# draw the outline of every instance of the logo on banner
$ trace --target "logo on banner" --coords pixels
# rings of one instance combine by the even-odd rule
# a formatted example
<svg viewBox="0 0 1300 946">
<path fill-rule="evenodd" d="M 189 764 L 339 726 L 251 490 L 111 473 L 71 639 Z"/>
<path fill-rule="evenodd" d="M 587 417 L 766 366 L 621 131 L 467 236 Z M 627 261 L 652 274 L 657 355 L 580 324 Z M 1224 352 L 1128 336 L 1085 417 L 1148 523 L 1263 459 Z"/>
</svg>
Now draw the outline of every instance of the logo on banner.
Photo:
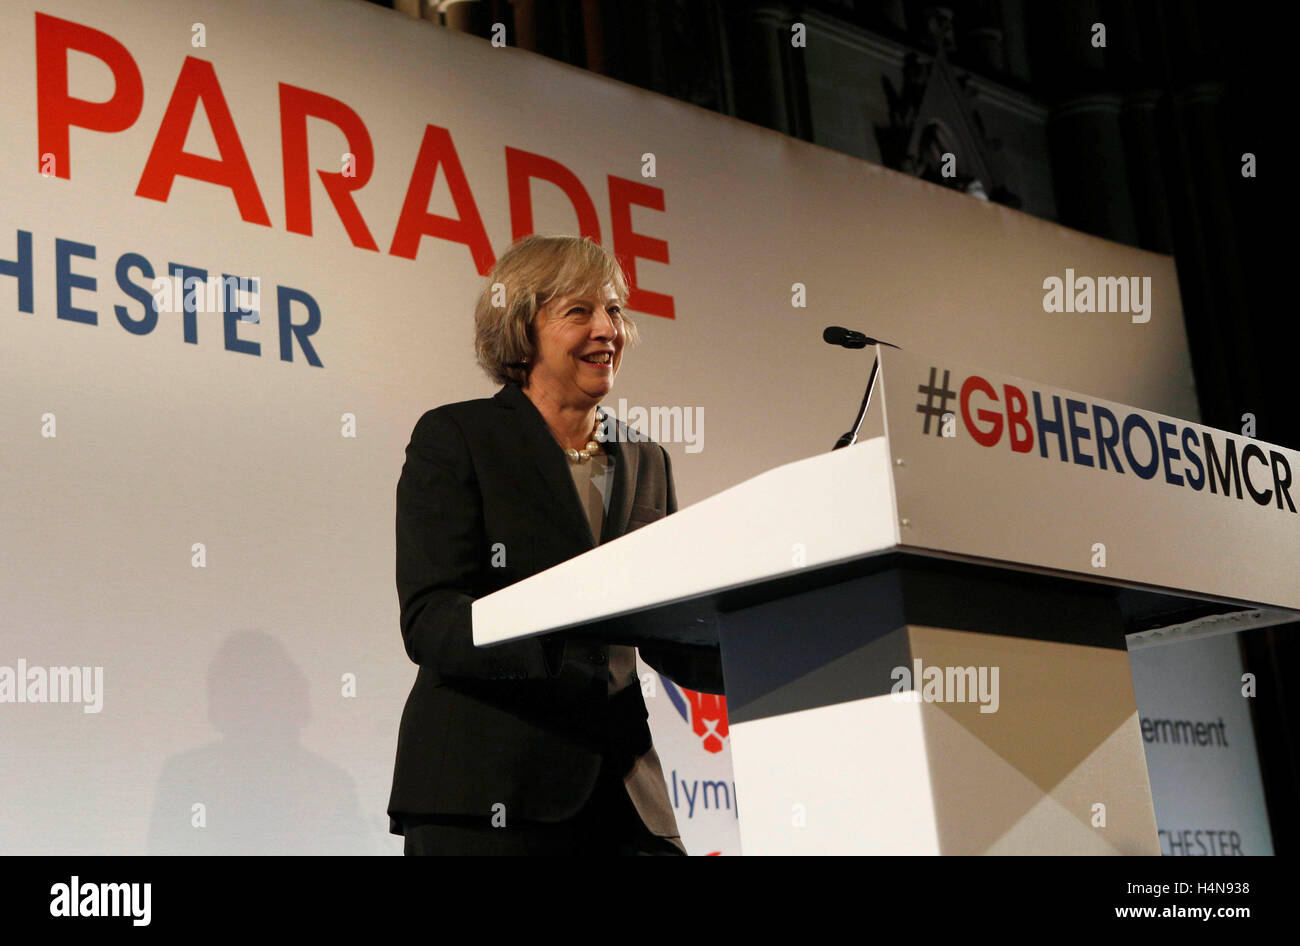
<svg viewBox="0 0 1300 946">
<path fill-rule="evenodd" d="M 691 727 L 706 752 L 716 754 L 722 751 L 729 731 L 725 699 L 723 695 L 698 692 L 680 687 L 660 673 L 659 678 L 665 692 L 681 719 Z"/>
</svg>

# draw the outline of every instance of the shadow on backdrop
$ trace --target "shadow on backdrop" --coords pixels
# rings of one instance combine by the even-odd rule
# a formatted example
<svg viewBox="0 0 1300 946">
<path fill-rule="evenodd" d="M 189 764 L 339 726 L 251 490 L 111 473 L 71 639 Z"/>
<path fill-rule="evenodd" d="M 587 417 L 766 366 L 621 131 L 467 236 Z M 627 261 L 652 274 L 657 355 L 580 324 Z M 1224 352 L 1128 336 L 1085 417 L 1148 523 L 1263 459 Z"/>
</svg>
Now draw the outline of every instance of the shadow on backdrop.
<svg viewBox="0 0 1300 946">
<path fill-rule="evenodd" d="M 273 855 L 376 854 L 381 850 L 360 812 L 355 783 L 345 770 L 306 750 L 299 742 L 301 730 L 310 719 L 308 680 L 278 640 L 259 630 L 235 632 L 221 644 L 208 670 L 207 693 L 210 720 L 221 738 L 167 758 L 158 783 L 149 832 L 148 854 Z"/>
</svg>

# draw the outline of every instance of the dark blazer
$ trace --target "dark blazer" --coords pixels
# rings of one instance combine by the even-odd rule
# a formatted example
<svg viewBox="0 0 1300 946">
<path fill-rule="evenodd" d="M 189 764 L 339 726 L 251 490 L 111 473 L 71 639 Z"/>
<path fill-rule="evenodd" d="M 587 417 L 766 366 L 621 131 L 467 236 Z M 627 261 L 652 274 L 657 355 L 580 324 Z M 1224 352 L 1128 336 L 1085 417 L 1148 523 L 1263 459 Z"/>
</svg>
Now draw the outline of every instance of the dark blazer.
<svg viewBox="0 0 1300 946">
<path fill-rule="evenodd" d="M 611 698 L 608 693 L 608 646 L 553 634 L 486 648 L 474 647 L 471 628 L 471 602 L 593 548 L 596 544 L 562 450 L 534 405 L 518 385 L 506 385 L 494 397 L 448 404 L 425 413 L 415 425 L 396 492 L 396 574 L 402 636 L 409 656 L 420 668 L 402 716 L 389 809 L 391 832 L 400 834 L 402 814 L 457 814 L 489 816 L 497 803 L 505 804 L 507 816 L 552 823 L 575 815 L 590 796 L 612 739 L 631 758 L 651 747 L 648 716 L 639 686 L 628 686 Z M 600 539 L 607 541 L 677 511 L 669 457 L 658 443 L 628 441 L 626 427 L 619 423 L 619 439 L 603 445 L 616 458 L 613 491 Z M 645 662 L 686 688 L 723 693 L 720 657 L 715 648 L 668 645 L 639 648 Z M 592 574 L 592 581 L 617 581 L 619 576 Z"/>
</svg>

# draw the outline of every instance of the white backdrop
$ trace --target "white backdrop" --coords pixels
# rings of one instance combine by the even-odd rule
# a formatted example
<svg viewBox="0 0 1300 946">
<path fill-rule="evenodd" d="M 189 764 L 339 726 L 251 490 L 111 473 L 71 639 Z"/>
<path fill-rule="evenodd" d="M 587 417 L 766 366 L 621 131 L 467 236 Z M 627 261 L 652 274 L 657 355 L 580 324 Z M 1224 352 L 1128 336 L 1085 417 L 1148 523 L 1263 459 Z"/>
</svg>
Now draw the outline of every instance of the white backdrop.
<svg viewBox="0 0 1300 946">
<path fill-rule="evenodd" d="M 666 244 L 667 254 L 628 242 L 640 289 L 672 297 L 673 319 L 632 307 L 646 342 L 626 355 L 614 398 L 704 411 L 704 450 L 668 443 L 683 505 L 770 467 L 827 449 L 852 420 L 868 365 L 863 354 L 825 347 L 821 327 L 839 322 L 922 351 L 1195 420 L 1195 400 L 1172 260 L 1112 244 L 570 67 L 351 0 L 10 3 L 0 13 L 0 399 L 0 666 L 103 668 L 101 711 L 66 703 L 0 703 L 0 739 L 9 763 L 0 770 L 0 850 L 18 854 L 211 850 L 400 852 L 385 817 L 399 713 L 415 671 L 402 651 L 393 570 L 394 490 L 412 425 L 430 406 L 494 392 L 472 361 L 471 307 L 483 270 L 464 243 L 428 234 L 391 253 L 404 202 L 417 230 L 424 214 L 480 219 L 490 255 L 512 241 L 506 148 L 559 161 L 591 197 L 604 242 L 612 242 L 611 177 L 644 189 L 625 229 Z M 280 83 L 335 100 L 356 114 L 373 142 L 374 172 L 354 201 L 377 249 L 355 246 L 317 174 L 310 174 L 311 234 L 287 225 Z M 674 773 L 683 836 L 692 853 L 735 852 L 734 805 L 687 808 L 686 791 L 713 793 L 730 777 L 724 745 L 705 744 L 664 689 L 648 701 L 666 773 Z M 259 279 L 260 322 L 230 323 L 219 313 L 197 313 L 187 342 L 183 314 L 164 311 L 151 332 L 133 335 L 118 320 L 146 315 L 120 282 L 149 286 L 127 254 L 139 254 L 160 274 L 173 264 Z M 1150 276 L 1155 308 L 1145 325 L 1122 314 L 1044 312 L 1043 281 L 1070 268 L 1082 274 Z M 308 165 L 289 156 L 290 172 L 338 171 L 351 144 L 332 123 L 308 119 Z M 535 231 L 576 232 L 579 218 L 558 186 L 532 182 Z M 121 103 L 70 129 L 66 156 L 58 147 L 60 62 L 71 100 Z M 278 300 L 294 324 L 307 322 L 306 294 L 318 309 L 313 365 L 297 340 L 282 360 Z M 438 165 L 427 201 L 414 185 L 422 140 L 452 145 L 457 161 Z M 227 348 L 227 333 L 261 345 L 259 355 Z M 38 102 L 38 24 L 48 54 Z M 466 184 L 455 201 L 456 165 Z"/>
</svg>

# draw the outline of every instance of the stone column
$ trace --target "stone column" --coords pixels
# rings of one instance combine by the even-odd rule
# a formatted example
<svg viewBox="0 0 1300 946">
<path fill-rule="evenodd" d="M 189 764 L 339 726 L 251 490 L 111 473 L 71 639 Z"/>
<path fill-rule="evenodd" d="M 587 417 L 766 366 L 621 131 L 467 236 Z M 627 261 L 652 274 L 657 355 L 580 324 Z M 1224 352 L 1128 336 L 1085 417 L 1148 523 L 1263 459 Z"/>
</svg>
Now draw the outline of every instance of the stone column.
<svg viewBox="0 0 1300 946">
<path fill-rule="evenodd" d="M 449 28 L 471 33 L 476 33 L 476 19 L 480 12 L 480 0 L 450 0 L 442 5 L 443 15 L 445 19 L 445 25 Z M 430 7 L 436 6 L 431 3 Z"/>
<path fill-rule="evenodd" d="M 1053 163 L 1059 221 L 1065 225 L 1130 245 L 1138 245 L 1138 231 L 1129 192 L 1127 165 L 1120 128 L 1121 95 L 1110 93 L 1089 93 L 1068 97 L 1051 108 L 1047 129 Z"/>
<path fill-rule="evenodd" d="M 1000 18 L 1003 29 L 1002 44 L 1005 73 L 1027 84 L 1031 77 L 1027 44 L 1027 32 L 1025 20 L 1027 14 L 1025 0 L 1001 0 L 1000 5 L 1001 14 Z"/>
<path fill-rule="evenodd" d="M 1139 244 L 1142 248 L 1171 255 L 1174 249 L 1169 207 L 1169 197 L 1166 179 L 1168 172 L 1161 159 L 1160 134 L 1157 117 L 1162 94 L 1159 90 L 1147 89 L 1128 94 L 1122 106 L 1120 119 L 1128 167 L 1131 199 L 1134 206 Z"/>
<path fill-rule="evenodd" d="M 582 0 L 583 30 L 587 69 L 597 74 L 608 75 L 605 48 L 605 32 L 600 0 Z"/>
<path fill-rule="evenodd" d="M 520 48 L 535 52 L 538 48 L 537 13 L 534 0 L 512 0 L 514 27 L 514 44 Z"/>
<path fill-rule="evenodd" d="M 741 38 L 742 48 L 748 62 L 741 66 L 741 75 L 748 75 L 749 82 L 744 98 L 741 117 L 792 136 L 797 136 L 798 120 L 789 97 L 791 82 L 788 51 L 803 52 L 799 50 L 790 50 L 792 18 L 788 12 L 773 5 L 755 11 L 746 18 L 745 36 Z"/>
</svg>

